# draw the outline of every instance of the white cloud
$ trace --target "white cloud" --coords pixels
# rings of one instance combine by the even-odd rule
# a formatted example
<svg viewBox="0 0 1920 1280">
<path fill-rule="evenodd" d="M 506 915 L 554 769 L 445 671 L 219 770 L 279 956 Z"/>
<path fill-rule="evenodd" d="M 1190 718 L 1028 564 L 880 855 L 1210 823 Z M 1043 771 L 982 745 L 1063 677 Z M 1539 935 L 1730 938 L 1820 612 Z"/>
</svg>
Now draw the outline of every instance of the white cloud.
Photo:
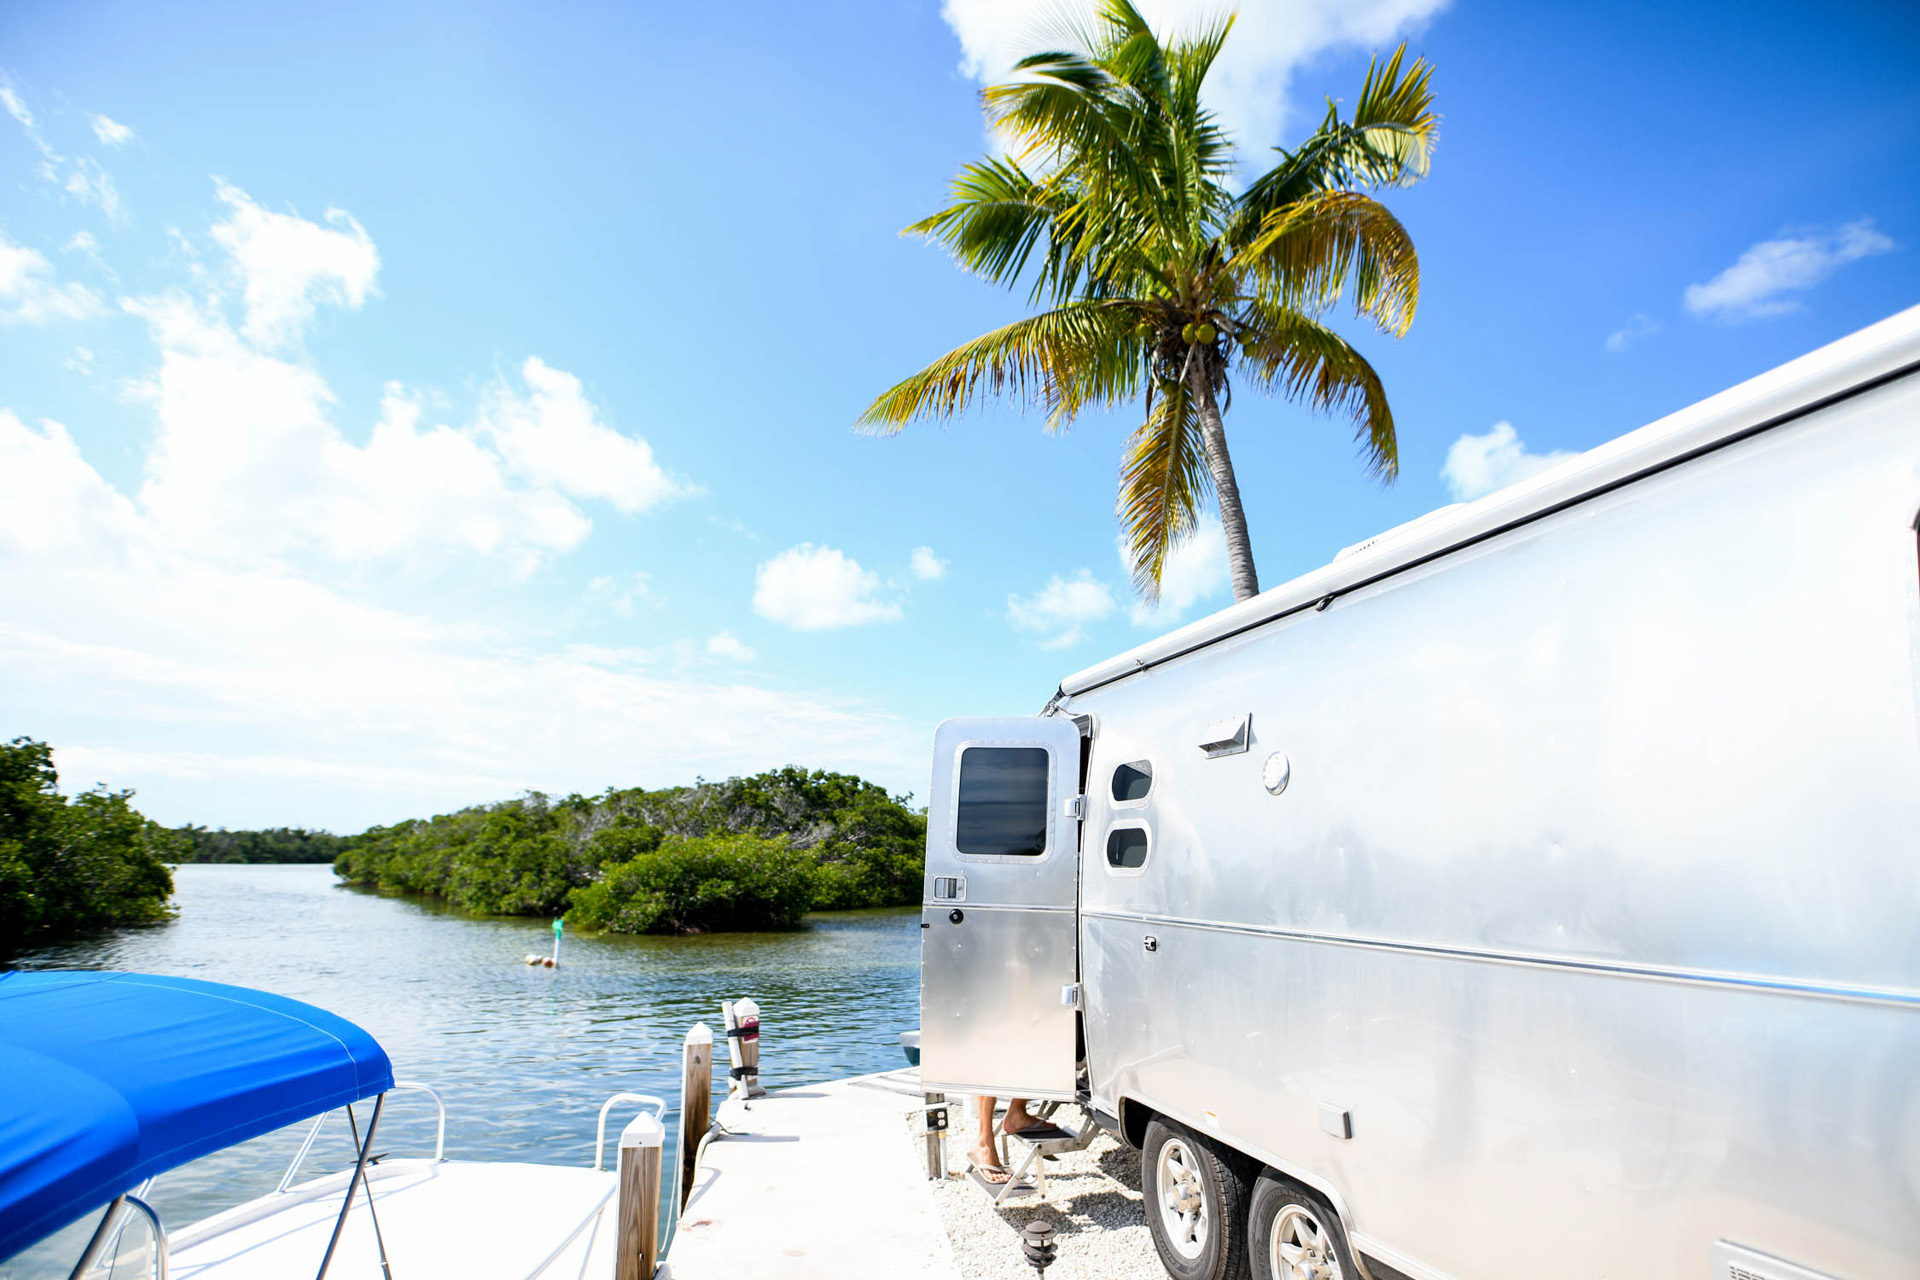
<svg viewBox="0 0 1920 1280">
<path fill-rule="evenodd" d="M 399 383 L 389 384 L 365 443 L 348 440 L 334 421 L 334 395 L 316 369 L 277 350 L 301 337 L 301 324 L 317 303 L 356 306 L 371 287 L 378 252 L 347 214 L 332 219 L 350 233 L 259 210 L 245 195 L 223 185 L 219 191 L 232 216 L 213 230 L 229 256 L 205 279 L 218 284 L 204 299 L 173 292 L 122 301 L 126 310 L 145 320 L 160 357 L 158 371 L 138 388 L 153 406 L 159 425 L 139 495 L 142 511 L 172 544 L 200 555 L 247 561 L 313 551 L 337 561 L 399 560 L 417 563 L 447 549 L 499 558 L 515 573 L 529 572 L 542 556 L 579 546 L 593 526 L 575 500 L 603 499 L 632 512 L 689 490 L 661 473 L 646 442 L 614 431 L 586 398 L 578 379 L 533 357 L 523 363 L 524 389 L 499 381 L 484 391 L 472 424 L 430 423 L 422 400 Z M 230 283 L 242 294 L 246 324 L 236 330 L 218 289 Z"/>
<path fill-rule="evenodd" d="M 70 161 L 48 143 L 27 103 L 11 82 L 0 76 L 0 103 L 20 126 L 25 135 L 44 158 L 38 169 L 42 178 L 58 187 L 81 204 L 99 206 L 111 222 L 120 220 L 123 210 L 117 189 L 111 176 L 91 157 L 77 157 Z"/>
<path fill-rule="evenodd" d="M 36 250 L 11 243 L 0 235 L 0 324 L 43 324 L 58 320 L 83 320 L 103 314 L 101 299 L 80 283 L 56 283 L 52 264 Z"/>
<path fill-rule="evenodd" d="M 500 383 L 486 399 L 479 417 L 480 430 L 517 474 L 584 499 L 605 499 L 625 513 L 634 513 L 695 490 L 667 475 L 656 463 L 647 441 L 622 434 L 607 426 L 588 399 L 578 378 L 530 356 L 520 370 L 528 389 L 524 395 Z"/>
<path fill-rule="evenodd" d="M 872 622 L 895 621 L 903 616 L 898 606 L 875 598 L 881 586 L 880 578 L 837 549 L 804 543 L 782 552 L 757 568 L 753 606 L 756 614 L 801 631 L 837 629 Z"/>
<path fill-rule="evenodd" d="M 93 351 L 85 346 L 76 345 L 70 355 L 62 361 L 67 369 L 84 376 L 93 372 L 95 358 Z"/>
<path fill-rule="evenodd" d="M 383 555 L 402 565 L 406 585 L 434 580 L 453 553 L 491 555 L 520 570 L 587 537 L 591 523 L 567 495 L 568 476 L 525 477 L 494 446 L 501 398 L 537 401 L 542 390 L 504 386 L 487 391 L 488 423 L 434 424 L 420 396 L 392 384 L 363 443 L 337 429 L 335 395 L 316 369 L 254 342 L 231 314 L 224 290 L 244 291 L 248 274 L 229 257 L 209 264 L 205 293 L 165 292 L 126 301 L 158 351 L 153 375 L 137 388 L 156 421 L 137 492 L 107 483 L 59 423 L 31 424 L 0 408 L 0 701 L 22 726 L 57 726 L 67 776 L 140 787 L 142 809 L 168 821 L 305 822 L 344 829 L 511 795 L 530 785 L 563 791 L 718 776 L 802 760 L 906 785 L 922 752 L 918 730 L 861 702 L 689 677 L 654 652 L 555 643 L 546 618 L 508 629 L 378 603 L 360 562 Z M 537 451 L 547 431 L 570 447 L 598 411 L 573 403 L 527 410 L 515 440 Z M 271 341 L 297 341 L 304 306 L 354 303 L 338 271 L 272 324 Z M 8 306 L 51 279 L 37 256 L 8 255 Z M 578 381 L 542 362 L 546 389 L 564 402 Z M 636 574 L 619 588 L 634 599 L 645 580 Z"/>
<path fill-rule="evenodd" d="M 1068 647 L 1083 638 L 1085 626 L 1108 617 L 1116 607 L 1113 594 L 1107 585 L 1093 577 L 1090 570 L 1080 569 L 1071 579 L 1054 575 L 1041 590 L 1026 597 L 1010 594 L 1007 601 L 1008 617 L 1016 628 L 1041 635 L 1042 646 L 1051 649 Z"/>
<path fill-rule="evenodd" d="M 1229 585 L 1227 550 L 1223 527 L 1217 516 L 1204 514 L 1191 534 L 1173 549 L 1163 569 L 1159 602 L 1156 606 L 1136 599 L 1131 608 L 1131 620 L 1135 625 L 1165 628 L 1174 624 L 1195 604 L 1216 595 Z M 1116 543 L 1122 571 L 1131 574 L 1131 561 L 1123 538 Z"/>
<path fill-rule="evenodd" d="M 1643 339 L 1659 332 L 1661 326 L 1657 320 L 1645 313 L 1635 313 L 1623 327 L 1609 335 L 1604 344 L 1608 352 L 1623 353 Z"/>
<path fill-rule="evenodd" d="M 61 183 L 62 189 L 82 205 L 97 206 L 110 221 L 121 220 L 123 208 L 117 188 L 112 177 L 91 157 L 82 156 L 73 160 L 65 178 Z"/>
<path fill-rule="evenodd" d="M 756 651 L 735 637 L 730 632 L 723 630 L 710 637 L 706 643 L 706 651 L 711 655 L 739 662 L 753 662 L 757 657 Z"/>
<path fill-rule="evenodd" d="M 913 549 L 910 560 L 910 569 L 914 577 L 923 580 L 939 580 L 947 574 L 948 562 L 938 558 L 930 547 L 921 546 Z"/>
<path fill-rule="evenodd" d="M 609 575 L 597 576 L 588 583 L 587 594 L 589 600 L 604 605 L 623 617 L 631 617 L 643 606 L 658 608 L 664 601 L 654 593 L 650 575 L 643 571 L 634 571 L 624 582 Z"/>
<path fill-rule="evenodd" d="M 856 703 L 731 683 L 703 683 L 656 672 L 646 652 L 543 644 L 541 638 L 452 624 L 365 602 L 279 562 L 233 565 L 184 550 L 84 461 L 65 429 L 51 423 L 35 428 L 0 410 L 0 697 L 23 723 L 87 708 L 113 708 L 100 737 L 63 736 L 62 764 L 69 776 L 139 786 L 143 810 L 169 821 L 313 822 L 344 829 L 511 795 L 530 785 L 566 792 L 750 771 L 798 759 L 904 782 L 919 751 L 918 735 L 903 722 Z"/>
<path fill-rule="evenodd" d="M 298 334 L 319 301 L 356 310 L 375 287 L 380 258 L 370 236 L 350 214 L 334 207 L 325 211 L 326 227 L 291 214 L 269 212 L 255 204 L 244 191 L 219 180 L 216 193 L 230 211 L 226 220 L 213 225 L 211 235 L 227 252 L 244 289 L 246 316 L 242 331 L 250 341 L 265 346 L 285 344 Z"/>
<path fill-rule="evenodd" d="M 24 100 L 10 82 L 0 77 L 0 102 L 21 127 L 26 136 L 43 155 L 50 160 L 56 160 L 60 158 L 45 140 L 39 130 L 34 116 Z"/>
<path fill-rule="evenodd" d="M 101 253 L 98 240 L 87 230 L 79 230 L 71 237 L 62 248 L 69 253 L 80 253 L 90 260 L 96 269 L 100 271 L 105 278 L 117 284 L 120 279 Z"/>
<path fill-rule="evenodd" d="M 1274 0 L 1240 7 L 1233 32 L 1207 81 L 1208 101 L 1248 155 L 1262 155 L 1267 148 L 1287 141 L 1289 87 L 1294 72 L 1322 53 L 1337 49 L 1374 50 L 1390 44 L 1445 8 L 1448 0 Z M 1003 79 L 1014 62 L 1026 53 L 1058 47 L 1065 41 L 1058 20 L 1047 21 L 1049 10 L 1026 0 L 943 0 L 942 15 L 961 43 L 963 72 L 987 85 Z M 1217 0 L 1139 0 L 1139 8 L 1162 36 L 1191 31 L 1234 8 Z"/>
<path fill-rule="evenodd" d="M 515 485 L 506 465 L 476 429 L 426 424 L 421 403 L 397 383 L 388 385 L 372 432 L 363 446 L 346 440 L 331 419 L 333 393 L 314 368 L 255 349 L 218 314 L 176 293 L 122 303 L 145 321 L 162 358 L 157 374 L 141 388 L 155 408 L 159 426 L 139 494 L 143 511 L 176 543 L 202 554 L 253 560 L 308 549 L 341 560 L 410 557 L 444 547 L 501 556 L 517 571 L 528 571 L 543 553 L 567 550 L 585 540 L 592 521 L 564 495 L 549 487 Z"/>
<path fill-rule="evenodd" d="M 1747 250 L 1735 263 L 1708 282 L 1688 286 L 1683 295 L 1686 308 L 1692 315 L 1731 321 L 1777 316 L 1798 309 L 1799 300 L 1781 295 L 1804 291 L 1825 280 L 1838 266 L 1892 250 L 1895 242 L 1875 228 L 1871 218 L 1863 218 L 1827 232 L 1809 231 L 1760 242 Z"/>
<path fill-rule="evenodd" d="M 1441 473 L 1456 501 L 1469 501 L 1532 476 L 1574 455 L 1564 451 L 1537 454 L 1528 452 L 1510 422 L 1502 421 L 1483 434 L 1462 434 L 1449 448 Z"/>
<path fill-rule="evenodd" d="M 134 132 L 131 127 L 115 121 L 101 113 L 91 113 L 87 118 L 96 137 L 102 144 L 116 148 L 124 145 L 134 137 Z"/>
</svg>

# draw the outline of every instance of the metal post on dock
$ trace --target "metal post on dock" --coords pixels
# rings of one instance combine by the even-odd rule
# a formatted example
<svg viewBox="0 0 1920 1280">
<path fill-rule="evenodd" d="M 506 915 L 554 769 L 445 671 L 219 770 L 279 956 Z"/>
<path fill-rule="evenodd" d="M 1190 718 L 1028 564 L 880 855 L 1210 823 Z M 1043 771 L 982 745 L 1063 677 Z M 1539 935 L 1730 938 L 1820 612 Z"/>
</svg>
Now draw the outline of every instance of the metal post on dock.
<svg viewBox="0 0 1920 1280">
<path fill-rule="evenodd" d="M 946 1155 L 946 1141 L 949 1124 L 949 1111 L 945 1094 L 940 1092 L 924 1093 L 925 1135 L 927 1170 L 929 1180 L 943 1180 L 947 1176 Z"/>
<path fill-rule="evenodd" d="M 652 1280 L 659 1261 L 661 1186 L 665 1131 L 657 1117 L 645 1112 L 626 1126 L 619 1138 L 617 1236 L 614 1280 Z"/>
<path fill-rule="evenodd" d="M 728 1040 L 730 1067 L 728 1090 L 729 1097 L 757 1098 L 766 1096 L 767 1091 L 759 1083 L 760 1034 L 760 1017 L 757 1002 L 744 998 L 739 1001 L 722 1001 L 723 1022 Z"/>
<path fill-rule="evenodd" d="M 679 1147 L 681 1202 L 683 1208 L 692 1190 L 696 1158 L 700 1144 L 710 1126 L 713 1038 L 711 1030 L 703 1023 L 696 1023 L 688 1032 L 684 1042 L 681 1090 L 681 1115 Z"/>
</svg>

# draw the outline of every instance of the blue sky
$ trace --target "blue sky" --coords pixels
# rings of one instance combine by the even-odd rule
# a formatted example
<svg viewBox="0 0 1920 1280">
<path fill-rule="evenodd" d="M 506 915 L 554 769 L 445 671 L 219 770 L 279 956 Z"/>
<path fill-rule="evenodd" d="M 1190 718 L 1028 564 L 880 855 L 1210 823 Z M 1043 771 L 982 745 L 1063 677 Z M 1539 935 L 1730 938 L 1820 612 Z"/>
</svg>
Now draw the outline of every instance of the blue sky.
<svg viewBox="0 0 1920 1280">
<path fill-rule="evenodd" d="M 0 731 L 53 741 L 67 784 L 128 786 L 164 822 L 359 827 L 519 792 L 665 784 L 792 762 L 847 769 L 923 795 L 932 725 L 947 715 L 1035 711 L 1062 675 L 1228 601 L 1219 548 L 1203 538 L 1180 558 L 1161 613 L 1137 617 L 1115 545 L 1114 476 L 1131 413 L 1090 417 L 1058 439 L 1012 408 L 879 441 L 850 430 L 870 397 L 944 350 L 1024 309 L 897 230 L 939 206 L 952 173 L 985 145 L 975 93 L 1032 33 L 1029 6 L 1007 0 L 735 8 L 493 5 L 14 4 L 0 15 Z M 1345 426 L 1247 392 L 1227 419 L 1263 583 L 1274 586 L 1371 533 L 1605 440 L 1920 300 L 1920 16 L 1909 4 L 1548 6 L 1419 0 L 1246 4 L 1215 102 L 1253 156 L 1312 127 L 1326 95 L 1352 98 L 1371 52 L 1403 38 L 1434 61 L 1443 132 L 1431 179 L 1388 197 L 1422 252 L 1421 313 L 1401 343 L 1348 328 L 1385 376 L 1401 433 L 1402 477 L 1387 490 L 1364 480 Z M 1205 7 L 1165 0 L 1147 12 L 1175 26 Z"/>
</svg>

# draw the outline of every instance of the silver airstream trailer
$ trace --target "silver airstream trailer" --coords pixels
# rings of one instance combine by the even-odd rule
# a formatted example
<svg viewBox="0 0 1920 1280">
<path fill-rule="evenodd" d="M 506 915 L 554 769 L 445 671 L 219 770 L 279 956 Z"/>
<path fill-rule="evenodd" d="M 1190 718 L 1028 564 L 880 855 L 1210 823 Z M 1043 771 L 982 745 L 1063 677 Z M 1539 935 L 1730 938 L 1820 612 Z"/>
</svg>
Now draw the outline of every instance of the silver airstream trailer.
<svg viewBox="0 0 1920 1280">
<path fill-rule="evenodd" d="M 1324 568 L 1068 678 L 1037 718 L 947 721 L 936 736 L 923 919 L 922 1067 L 927 1089 L 1074 1100 L 1143 1152 L 1143 1200 L 1163 1262 L 1181 1280 L 1268 1278 L 1911 1280 L 1920 1272 L 1920 308 L 1915 308 L 1503 491 L 1360 544 Z"/>
</svg>

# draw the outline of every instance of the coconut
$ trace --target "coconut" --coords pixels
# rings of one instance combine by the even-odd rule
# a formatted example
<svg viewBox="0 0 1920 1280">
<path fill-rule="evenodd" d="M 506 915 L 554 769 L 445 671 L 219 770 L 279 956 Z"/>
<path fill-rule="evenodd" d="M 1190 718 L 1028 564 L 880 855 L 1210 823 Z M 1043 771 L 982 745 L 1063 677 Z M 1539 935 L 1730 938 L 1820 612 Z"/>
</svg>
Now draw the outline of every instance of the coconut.
<svg viewBox="0 0 1920 1280">
<path fill-rule="evenodd" d="M 1217 336 L 1217 331 L 1213 325 L 1209 323 L 1203 322 L 1194 327 L 1194 340 L 1203 345 L 1212 344 Z"/>
</svg>

